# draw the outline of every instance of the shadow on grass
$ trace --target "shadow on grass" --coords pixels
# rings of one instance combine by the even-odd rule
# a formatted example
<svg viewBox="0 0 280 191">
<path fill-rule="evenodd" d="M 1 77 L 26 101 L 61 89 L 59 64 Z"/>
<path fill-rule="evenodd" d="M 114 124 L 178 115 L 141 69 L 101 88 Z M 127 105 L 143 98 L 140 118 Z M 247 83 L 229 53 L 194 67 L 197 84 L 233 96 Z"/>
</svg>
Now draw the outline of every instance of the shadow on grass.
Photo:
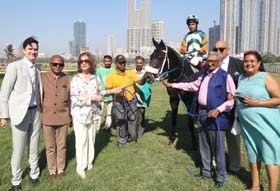
<svg viewBox="0 0 280 191">
<path fill-rule="evenodd" d="M 193 150 L 192 147 L 191 140 L 191 136 L 188 126 L 187 128 L 188 120 L 186 114 L 178 114 L 177 117 L 177 126 L 175 130 L 176 132 L 176 137 L 177 141 L 174 142 L 176 150 L 184 150 L 191 158 L 194 162 L 196 167 L 200 167 L 201 165 L 199 152 L 197 150 Z M 155 131 L 154 130 L 159 127 L 165 131 L 164 133 L 157 133 L 160 135 L 164 136 L 168 139 L 172 129 L 171 121 L 171 117 L 172 115 L 171 111 L 167 111 L 165 117 L 158 121 L 149 120 L 147 124 L 147 129 L 146 127 L 145 132 Z M 197 140 L 198 129 L 195 129 L 195 133 L 196 137 Z"/>
</svg>

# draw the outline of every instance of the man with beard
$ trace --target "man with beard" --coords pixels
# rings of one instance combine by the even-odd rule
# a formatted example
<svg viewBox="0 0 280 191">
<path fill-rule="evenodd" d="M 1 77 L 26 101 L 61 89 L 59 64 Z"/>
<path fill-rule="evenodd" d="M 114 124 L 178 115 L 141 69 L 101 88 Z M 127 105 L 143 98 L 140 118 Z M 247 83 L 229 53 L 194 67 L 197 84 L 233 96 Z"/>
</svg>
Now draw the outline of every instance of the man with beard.
<svg viewBox="0 0 280 191">
<path fill-rule="evenodd" d="M 137 102 L 137 109 L 138 107 L 137 116 L 137 123 L 136 125 L 138 138 L 142 136 L 144 132 L 145 128 L 145 108 L 149 106 L 151 98 L 151 87 L 152 87 L 151 83 L 146 82 L 146 83 L 142 85 L 136 84 L 136 87 L 139 97 L 137 97 L 138 101 Z M 141 56 L 137 56 L 135 59 L 136 68 L 135 71 L 137 75 L 142 79 L 145 73 L 145 70 L 143 69 L 144 63 L 145 62 L 144 57 Z"/>
<path fill-rule="evenodd" d="M 105 82 L 108 75 L 112 73 L 115 69 L 116 68 L 112 67 L 112 57 L 109 55 L 105 55 L 103 59 L 103 67 L 98 68 L 96 73 L 99 77 L 101 81 L 102 90 L 104 91 L 105 89 Z M 102 114 L 104 111 L 104 107 L 106 106 L 105 122 L 105 126 L 101 130 L 108 131 L 109 133 L 112 122 L 112 106 L 113 104 L 111 95 L 105 95 L 104 98 L 104 100 L 101 104 Z M 101 123 L 101 119 L 100 117 L 99 124 L 99 128 L 100 130 Z"/>
</svg>

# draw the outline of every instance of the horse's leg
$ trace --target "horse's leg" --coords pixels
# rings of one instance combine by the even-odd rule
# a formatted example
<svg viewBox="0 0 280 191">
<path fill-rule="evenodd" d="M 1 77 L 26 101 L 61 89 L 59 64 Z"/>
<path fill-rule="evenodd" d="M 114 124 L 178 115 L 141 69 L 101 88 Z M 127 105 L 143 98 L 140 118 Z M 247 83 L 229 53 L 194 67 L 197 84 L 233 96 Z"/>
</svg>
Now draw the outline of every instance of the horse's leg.
<svg viewBox="0 0 280 191">
<path fill-rule="evenodd" d="M 170 99 L 169 99 L 172 112 L 172 119 L 171 123 L 172 121 L 171 128 L 169 134 L 169 144 L 173 144 L 173 141 L 174 143 L 176 137 L 175 136 L 177 122 L 177 118 L 178 110 L 179 100 L 177 96 L 170 96 Z"/>
</svg>

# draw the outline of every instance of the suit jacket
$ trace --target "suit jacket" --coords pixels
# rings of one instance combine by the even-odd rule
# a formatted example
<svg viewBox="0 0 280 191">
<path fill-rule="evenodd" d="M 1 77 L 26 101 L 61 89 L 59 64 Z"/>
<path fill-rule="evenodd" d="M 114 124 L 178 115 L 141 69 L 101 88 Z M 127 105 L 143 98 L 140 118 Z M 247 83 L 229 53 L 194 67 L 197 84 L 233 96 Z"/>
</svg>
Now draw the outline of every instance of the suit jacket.
<svg viewBox="0 0 280 191">
<path fill-rule="evenodd" d="M 29 72 L 29 68 L 27 64 L 25 58 L 11 63 L 7 66 L 5 75 L 2 83 L 0 95 L 0 118 L 10 118 L 13 125 L 17 125 L 22 122 L 27 112 L 31 98 L 32 94 L 32 84 Z M 41 97 L 41 104 L 42 102 L 42 97 L 43 91 L 41 78 L 40 69 L 39 65 L 35 64 L 35 67 L 38 73 L 38 78 L 40 87 Z"/>
<path fill-rule="evenodd" d="M 44 102 L 43 107 L 42 124 L 50 126 L 55 126 L 68 124 L 70 121 L 70 83 L 71 81 L 69 77 L 63 73 L 56 79 L 54 73 L 50 71 L 51 72 L 48 72 L 42 73 L 43 90 L 44 94 L 43 96 Z"/>
<path fill-rule="evenodd" d="M 238 82 L 239 76 L 244 73 L 243 65 L 243 61 L 241 60 L 230 56 L 229 59 L 228 71 L 226 71 L 230 74 L 234 81 L 236 88 L 238 84 Z"/>
</svg>

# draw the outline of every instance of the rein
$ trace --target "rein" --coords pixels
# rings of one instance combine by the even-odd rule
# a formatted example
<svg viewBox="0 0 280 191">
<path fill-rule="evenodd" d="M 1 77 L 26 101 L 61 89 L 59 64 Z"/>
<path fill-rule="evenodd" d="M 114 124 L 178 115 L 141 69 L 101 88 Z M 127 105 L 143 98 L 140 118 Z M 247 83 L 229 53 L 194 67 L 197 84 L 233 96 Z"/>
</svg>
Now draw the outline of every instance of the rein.
<svg viewBox="0 0 280 191">
<path fill-rule="evenodd" d="M 128 85 L 121 88 L 122 92 L 124 92 L 124 96 L 122 97 L 121 104 L 123 106 L 124 110 L 123 112 L 118 108 L 116 104 L 117 102 L 116 98 L 118 94 L 116 93 L 114 94 L 113 99 L 113 105 L 120 114 L 124 115 L 128 114 L 128 109 L 129 105 L 134 104 L 137 102 L 136 96 L 130 91 L 127 88 L 134 85 L 142 80 L 138 80 L 138 81 L 132 83 Z M 126 96 L 125 92 L 127 92 L 129 94 L 133 96 L 133 97 L 132 101 L 128 101 L 126 98 Z"/>
</svg>

